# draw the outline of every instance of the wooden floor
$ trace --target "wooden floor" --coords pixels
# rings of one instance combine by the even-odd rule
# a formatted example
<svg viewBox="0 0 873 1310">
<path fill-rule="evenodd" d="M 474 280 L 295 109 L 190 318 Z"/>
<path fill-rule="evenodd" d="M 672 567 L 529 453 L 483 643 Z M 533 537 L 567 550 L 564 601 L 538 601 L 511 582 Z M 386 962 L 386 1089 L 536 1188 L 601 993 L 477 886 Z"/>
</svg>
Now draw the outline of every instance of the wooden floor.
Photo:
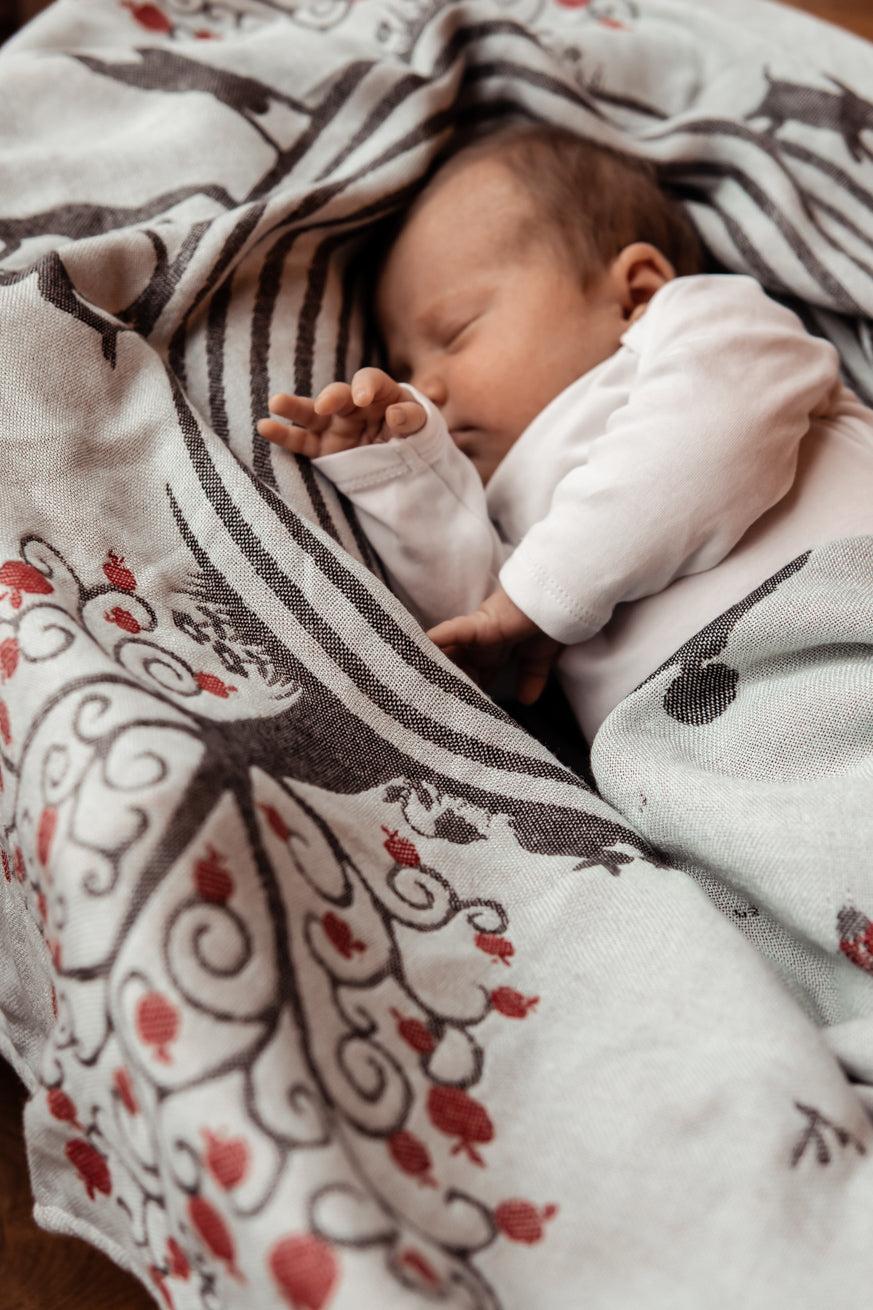
<svg viewBox="0 0 873 1310">
<path fill-rule="evenodd" d="M 137 1280 L 118 1269 L 101 1254 L 76 1239 L 47 1235 L 34 1224 L 31 1215 L 32 1202 L 20 1129 L 25 1091 L 12 1071 L 0 1059 L 0 1305 L 3 1310 L 153 1310 L 155 1303 Z M 810 12 L 873 41 L 873 0 L 785 0 L 794 7 Z M 19 9 L 35 11 L 40 0 L 19 0 Z M 0 2 L 0 21 L 11 1 Z"/>
<path fill-rule="evenodd" d="M 792 7 L 806 11 L 873 41 L 873 3 L 869 0 L 782 0 Z"/>
<path fill-rule="evenodd" d="M 31 1216 L 32 1204 L 21 1125 L 25 1090 L 9 1066 L 0 1058 L 0 1307 L 4 1310 L 154 1310 L 154 1301 L 136 1279 L 119 1269 L 102 1254 L 77 1239 L 47 1234 L 36 1226 Z"/>
</svg>

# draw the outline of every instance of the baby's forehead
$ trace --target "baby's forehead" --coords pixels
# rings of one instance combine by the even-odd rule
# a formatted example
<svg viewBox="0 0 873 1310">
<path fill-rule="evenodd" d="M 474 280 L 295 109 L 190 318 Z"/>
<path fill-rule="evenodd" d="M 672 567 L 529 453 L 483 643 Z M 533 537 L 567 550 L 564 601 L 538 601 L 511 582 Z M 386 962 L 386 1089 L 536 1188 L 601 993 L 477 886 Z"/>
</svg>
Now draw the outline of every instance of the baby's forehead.
<svg viewBox="0 0 873 1310">
<path fill-rule="evenodd" d="M 535 195 L 498 151 L 484 152 L 472 147 L 454 157 L 439 171 L 410 208 L 397 234 L 394 244 L 416 245 L 423 248 L 449 246 L 455 249 L 479 244 L 486 234 L 506 254 L 542 217 Z"/>
</svg>

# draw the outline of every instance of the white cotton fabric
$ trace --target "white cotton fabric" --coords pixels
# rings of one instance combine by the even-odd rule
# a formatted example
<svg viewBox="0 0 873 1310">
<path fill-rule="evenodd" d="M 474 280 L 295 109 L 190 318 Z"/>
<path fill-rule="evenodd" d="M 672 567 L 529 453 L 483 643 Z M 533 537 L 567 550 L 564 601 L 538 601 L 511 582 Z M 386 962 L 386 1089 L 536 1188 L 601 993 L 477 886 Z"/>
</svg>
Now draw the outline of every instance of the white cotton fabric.
<svg viewBox="0 0 873 1310">
<path fill-rule="evenodd" d="M 873 414 L 840 380 L 838 355 L 830 343 L 809 334 L 795 314 L 770 298 L 752 278 L 728 274 L 676 278 L 656 293 L 643 316 L 624 333 L 619 350 L 559 394 L 522 433 L 484 489 L 471 463 L 455 446 L 436 408 L 417 391 L 429 414 L 426 426 L 414 436 L 322 457 L 314 462 L 354 503 L 398 590 L 426 626 L 475 608 L 498 583 L 542 630 L 569 647 L 558 662 L 562 680 L 584 732 L 591 739 L 606 715 L 684 641 L 795 554 L 848 533 L 873 531 Z"/>
<path fill-rule="evenodd" d="M 352 260 L 370 223 L 412 194 L 454 123 L 503 106 L 639 152 L 670 174 L 719 263 L 790 299 L 837 346 L 849 385 L 873 402 L 873 161 L 866 149 L 872 48 L 766 0 L 597 0 L 573 7 L 548 0 L 149 0 L 58 0 L 0 51 L 0 823 L 0 1050 L 28 1084 L 25 1132 L 37 1221 L 90 1241 L 137 1275 L 163 1310 L 810 1310 L 862 1301 L 869 1279 L 873 1175 L 873 809 L 873 536 L 776 559 L 773 576 L 698 632 L 606 719 L 591 748 L 595 792 L 443 658 L 384 582 L 354 509 L 317 470 L 258 439 L 256 427 L 274 390 L 312 392 L 370 361 Z M 661 593 L 723 576 L 728 560 Z M 25 1294 L 37 1305 L 47 1297 L 35 1267 Z"/>
</svg>

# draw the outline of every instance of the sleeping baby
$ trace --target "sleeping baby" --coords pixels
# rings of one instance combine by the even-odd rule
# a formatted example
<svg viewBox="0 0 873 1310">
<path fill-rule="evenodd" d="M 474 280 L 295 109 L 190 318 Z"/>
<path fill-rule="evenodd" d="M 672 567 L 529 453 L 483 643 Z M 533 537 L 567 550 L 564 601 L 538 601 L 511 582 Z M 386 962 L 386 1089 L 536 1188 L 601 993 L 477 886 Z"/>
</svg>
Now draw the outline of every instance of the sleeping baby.
<svg viewBox="0 0 873 1310">
<path fill-rule="evenodd" d="M 873 530 L 873 414 L 840 382 L 838 353 L 746 276 L 703 274 L 698 240 L 684 213 L 658 186 L 651 166 L 552 127 L 524 124 L 501 130 L 455 153 L 434 174 L 402 221 L 379 270 L 375 306 L 389 372 L 370 367 L 310 398 L 276 394 L 260 435 L 312 461 L 352 502 L 398 593 L 444 651 L 481 683 L 512 657 L 516 663 L 518 697 L 527 704 L 539 697 L 553 663 L 588 739 L 609 711 L 693 634 L 800 552 L 821 541 Z"/>
</svg>

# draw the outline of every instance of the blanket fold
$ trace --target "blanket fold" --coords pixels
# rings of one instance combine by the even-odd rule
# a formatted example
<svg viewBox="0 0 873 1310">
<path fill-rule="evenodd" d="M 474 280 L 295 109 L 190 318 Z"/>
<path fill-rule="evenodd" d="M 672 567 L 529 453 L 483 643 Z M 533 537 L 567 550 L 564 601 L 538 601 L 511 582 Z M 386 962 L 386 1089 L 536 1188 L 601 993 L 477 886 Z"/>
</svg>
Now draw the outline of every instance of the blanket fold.
<svg viewBox="0 0 873 1310">
<path fill-rule="evenodd" d="M 871 398 L 873 53 L 865 44 L 763 0 L 686 1 L 416 0 L 59 1 L 0 51 L 0 147 L 6 165 L 0 214 L 0 452 L 0 1049 L 29 1085 L 26 1130 L 38 1221 L 96 1243 L 176 1310 L 354 1310 L 374 1306 L 499 1310 L 820 1306 L 856 1295 L 866 1279 L 873 1180 L 869 1055 L 873 1006 L 871 539 L 852 538 L 804 552 L 682 649 L 611 715 L 593 744 L 594 791 L 447 663 L 392 594 L 349 506 L 310 466 L 264 445 L 254 429 L 275 389 L 312 391 L 371 357 L 359 254 L 375 223 L 405 204 L 453 127 L 519 110 L 655 159 L 724 268 L 753 273 L 835 343 L 858 393 Z"/>
</svg>

